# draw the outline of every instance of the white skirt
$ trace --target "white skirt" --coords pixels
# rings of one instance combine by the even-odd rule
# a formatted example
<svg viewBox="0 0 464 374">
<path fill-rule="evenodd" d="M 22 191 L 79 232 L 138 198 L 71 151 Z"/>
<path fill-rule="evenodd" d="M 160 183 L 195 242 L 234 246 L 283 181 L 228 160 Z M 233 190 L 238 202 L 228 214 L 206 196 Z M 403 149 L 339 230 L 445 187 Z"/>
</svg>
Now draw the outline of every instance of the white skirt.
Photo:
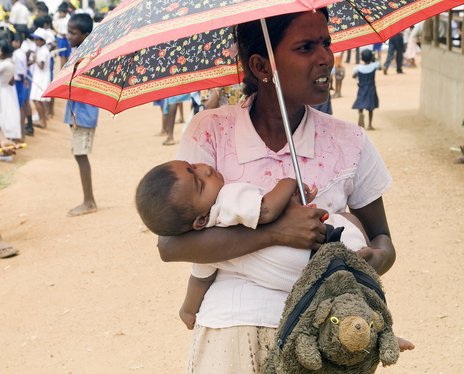
<svg viewBox="0 0 464 374">
<path fill-rule="evenodd" d="M 196 325 L 194 331 L 193 341 L 188 364 L 188 374 L 208 374 L 212 373 L 229 374 L 253 374 L 260 373 L 268 352 L 274 343 L 274 337 L 277 329 L 264 327 L 246 326 L 238 326 L 214 329 Z"/>
<path fill-rule="evenodd" d="M 21 138 L 20 110 L 19 103 L 15 86 L 7 85 L 0 85 L 0 124 L 3 132 L 6 137 L 12 139 L 17 139 Z"/>
<path fill-rule="evenodd" d="M 48 98 L 42 98 L 42 96 L 50 84 L 51 82 L 50 78 L 50 74 L 48 71 L 44 71 L 40 70 L 36 67 L 33 74 L 31 86 L 30 99 L 34 101 L 39 101 L 48 102 L 52 99 Z"/>
</svg>

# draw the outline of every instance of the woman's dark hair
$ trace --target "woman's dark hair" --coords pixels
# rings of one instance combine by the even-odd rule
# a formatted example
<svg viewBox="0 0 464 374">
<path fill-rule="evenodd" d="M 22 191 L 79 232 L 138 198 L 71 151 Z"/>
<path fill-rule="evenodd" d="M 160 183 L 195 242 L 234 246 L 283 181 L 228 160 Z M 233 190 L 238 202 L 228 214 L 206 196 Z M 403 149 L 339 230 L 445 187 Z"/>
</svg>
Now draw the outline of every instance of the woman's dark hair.
<svg viewBox="0 0 464 374">
<path fill-rule="evenodd" d="M 85 13 L 80 13 L 72 15 L 68 22 L 73 24 L 82 34 L 88 33 L 89 35 L 92 31 L 93 27 L 93 20 L 91 16 L 89 14 Z"/>
<path fill-rule="evenodd" d="M 2 52 L 2 56 L 3 58 L 7 58 L 12 56 L 14 50 L 10 42 L 4 39 L 0 39 L 0 51 Z"/>
<path fill-rule="evenodd" d="M 239 56 L 244 71 L 243 88 L 243 92 L 246 96 L 250 96 L 258 90 L 258 84 L 254 75 L 251 71 L 248 64 L 249 59 L 254 53 L 267 58 L 268 54 L 260 21 L 258 20 L 237 25 L 236 30 L 236 36 L 238 44 Z M 275 50 L 283 38 L 287 29 L 293 20 L 302 14 L 302 12 L 298 12 L 266 18 L 267 27 L 272 46 Z M 322 12 L 328 21 L 328 13 L 327 8 L 321 8 L 317 10 Z"/>
<path fill-rule="evenodd" d="M 195 218 L 192 206 L 178 206 L 172 197 L 173 190 L 177 181 L 177 177 L 169 162 L 157 166 L 150 170 L 140 181 L 136 191 L 135 201 L 137 210 L 142 220 L 149 230 L 158 235 L 169 236 L 178 235 L 188 231 L 192 230 L 192 225 Z"/>
</svg>

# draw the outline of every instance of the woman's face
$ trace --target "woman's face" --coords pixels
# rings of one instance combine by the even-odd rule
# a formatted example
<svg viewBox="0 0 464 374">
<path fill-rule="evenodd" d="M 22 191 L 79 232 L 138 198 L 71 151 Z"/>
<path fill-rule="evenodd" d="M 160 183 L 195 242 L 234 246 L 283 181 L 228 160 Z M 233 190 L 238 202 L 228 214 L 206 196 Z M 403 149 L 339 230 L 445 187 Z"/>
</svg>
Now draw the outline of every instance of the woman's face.
<svg viewBox="0 0 464 374">
<path fill-rule="evenodd" d="M 329 78 L 334 62 L 333 54 L 330 48 L 330 37 L 325 16 L 319 12 L 306 12 L 294 19 L 287 29 L 281 41 L 275 50 L 276 63 L 283 92 L 287 105 L 314 105 L 322 103 L 328 99 L 329 91 Z"/>
</svg>

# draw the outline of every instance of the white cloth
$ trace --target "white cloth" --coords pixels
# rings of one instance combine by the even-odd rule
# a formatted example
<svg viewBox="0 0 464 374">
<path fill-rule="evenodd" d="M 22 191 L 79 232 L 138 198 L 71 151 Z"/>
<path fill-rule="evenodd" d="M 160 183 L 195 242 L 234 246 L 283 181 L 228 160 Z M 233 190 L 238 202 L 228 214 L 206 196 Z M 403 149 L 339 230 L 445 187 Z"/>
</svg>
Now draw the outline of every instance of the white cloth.
<svg viewBox="0 0 464 374">
<path fill-rule="evenodd" d="M 29 52 L 36 52 L 37 48 L 37 46 L 34 41 L 33 41 L 29 39 L 25 39 L 21 44 L 21 48 L 26 54 Z"/>
<path fill-rule="evenodd" d="M 362 208 L 378 198 L 390 187 L 391 179 L 379 155 L 363 130 L 358 127 L 307 107 L 307 113 L 293 135 L 303 180 L 310 186 L 315 185 L 319 192 L 314 203 L 332 213 L 345 211 L 347 205 L 353 208 Z M 214 264 L 219 270 L 215 281 L 206 293 L 197 317 L 197 324 L 214 328 L 246 325 L 277 327 L 290 289 L 309 260 L 309 251 L 284 247 L 273 246 L 235 259 Z M 226 183 L 242 181 L 259 185 L 266 191 L 270 191 L 278 179 L 294 176 L 288 145 L 278 152 L 270 150 L 255 131 L 248 112 L 250 105 L 222 107 L 198 113 L 184 134 L 177 157 L 194 163 L 201 162 L 212 165 L 223 174 Z M 253 274 L 254 280 L 248 278 L 245 274 Z M 268 265 L 263 268 L 256 265 L 260 263 Z M 291 280 L 285 277 L 291 273 Z"/>
<path fill-rule="evenodd" d="M 86 14 L 90 15 L 92 19 L 94 18 L 95 14 L 94 10 L 92 8 L 88 7 L 84 9 L 83 8 L 79 8 L 75 10 L 75 14 Z"/>
<path fill-rule="evenodd" d="M 68 23 L 71 15 L 67 14 L 66 13 L 65 17 L 60 18 L 57 12 L 53 20 L 53 26 L 59 36 L 64 37 L 66 37 L 68 28 Z"/>
<path fill-rule="evenodd" d="M 13 24 L 13 25 L 17 24 L 22 25 L 27 25 L 29 22 L 30 17 L 30 13 L 27 7 L 20 2 L 18 1 L 12 6 L 10 14 L 9 21 L 9 22 Z"/>
<path fill-rule="evenodd" d="M 216 202 L 211 210 L 210 217 L 207 227 L 219 226 L 226 227 L 239 224 L 256 229 L 260 215 L 263 190 L 257 186 L 246 183 L 232 183 L 224 186 L 218 195 Z M 274 266 L 272 258 L 268 258 L 268 253 L 265 251 L 258 256 L 251 256 L 246 268 L 240 265 L 241 259 L 214 264 L 192 264 L 192 275 L 198 278 L 205 278 L 214 274 L 218 267 L 224 270 L 235 271 L 238 267 L 242 267 L 242 275 L 259 285 L 265 287 L 269 285 L 266 274 L 273 271 L 272 267 Z M 340 239 L 350 250 L 357 251 L 367 245 L 364 235 L 358 228 L 341 214 L 331 214 L 325 223 L 335 227 L 345 227 Z M 279 268 L 280 273 L 271 285 L 282 290 L 290 292 L 298 274 L 293 267 L 286 267 L 284 261 Z M 285 251 L 286 247 L 276 247 Z M 244 274 L 245 270 L 250 271 Z M 280 284 L 276 283 L 281 279 Z M 252 269 L 260 269 L 258 271 Z"/>
<path fill-rule="evenodd" d="M 34 66 L 35 64 L 33 63 L 36 51 L 37 51 L 37 46 L 34 41 L 33 41 L 29 39 L 25 39 L 22 43 L 20 49 L 25 52 L 27 57 L 28 57 L 28 64 L 30 64 L 28 67 L 28 71 L 33 75 Z"/>
<path fill-rule="evenodd" d="M 0 60 L 0 124 L 3 132 L 6 137 L 12 139 L 17 139 L 21 138 L 20 110 L 19 103 L 15 86 L 8 83 L 14 78 L 15 68 L 11 58 Z"/>
<path fill-rule="evenodd" d="M 419 22 L 421 23 L 416 24 L 410 33 L 409 36 L 407 45 L 406 50 L 404 53 L 404 58 L 407 59 L 413 59 L 421 50 L 418 44 L 420 41 L 421 36 L 423 29 L 423 22 Z"/>
<path fill-rule="evenodd" d="M 56 36 L 53 30 L 51 29 L 45 29 L 46 35 L 47 35 L 45 40 L 48 47 L 49 48 L 53 47 L 52 46 L 56 41 Z"/>
<path fill-rule="evenodd" d="M 27 57 L 25 52 L 20 48 L 16 49 L 13 53 L 12 59 L 15 67 L 15 77 L 14 75 L 15 80 L 21 80 L 21 76 L 26 79 L 27 73 Z"/>
<path fill-rule="evenodd" d="M 226 227 L 240 224 L 254 229 L 257 227 L 260 215 L 261 205 L 262 198 L 264 194 L 263 190 L 257 186 L 247 183 L 232 183 L 223 186 L 218 195 L 215 203 L 210 210 L 210 215 L 207 227 L 219 226 L 220 227 Z"/>
<path fill-rule="evenodd" d="M 46 89 L 49 85 L 51 81 L 50 70 L 50 52 L 47 47 L 48 46 L 44 45 L 37 49 L 36 56 L 36 62 L 34 65 L 31 90 L 30 97 L 31 100 L 40 101 L 50 101 L 50 98 L 41 98 Z M 40 68 L 39 63 L 44 62 L 43 69 Z"/>
<path fill-rule="evenodd" d="M 375 70 L 379 69 L 380 65 L 379 62 L 375 61 L 368 64 L 357 64 L 353 70 L 354 75 L 355 74 L 357 73 L 368 74 L 374 71 Z"/>
</svg>

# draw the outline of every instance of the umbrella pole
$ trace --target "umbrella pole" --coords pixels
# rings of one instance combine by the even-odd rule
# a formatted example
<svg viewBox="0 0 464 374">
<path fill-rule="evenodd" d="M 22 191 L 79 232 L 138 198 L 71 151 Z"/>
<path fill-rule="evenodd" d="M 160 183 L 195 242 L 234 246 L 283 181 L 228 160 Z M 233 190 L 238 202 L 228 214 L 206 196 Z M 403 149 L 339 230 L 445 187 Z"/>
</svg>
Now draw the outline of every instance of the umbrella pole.
<svg viewBox="0 0 464 374">
<path fill-rule="evenodd" d="M 279 79 L 272 47 L 265 19 L 260 19 L 261 24 L 270 62 L 273 75 L 273 80 L 277 95 L 285 131 L 290 152 L 293 166 L 295 173 L 295 177 L 299 190 L 302 204 L 307 205 L 305 193 L 295 148 L 285 103 Z"/>
</svg>

